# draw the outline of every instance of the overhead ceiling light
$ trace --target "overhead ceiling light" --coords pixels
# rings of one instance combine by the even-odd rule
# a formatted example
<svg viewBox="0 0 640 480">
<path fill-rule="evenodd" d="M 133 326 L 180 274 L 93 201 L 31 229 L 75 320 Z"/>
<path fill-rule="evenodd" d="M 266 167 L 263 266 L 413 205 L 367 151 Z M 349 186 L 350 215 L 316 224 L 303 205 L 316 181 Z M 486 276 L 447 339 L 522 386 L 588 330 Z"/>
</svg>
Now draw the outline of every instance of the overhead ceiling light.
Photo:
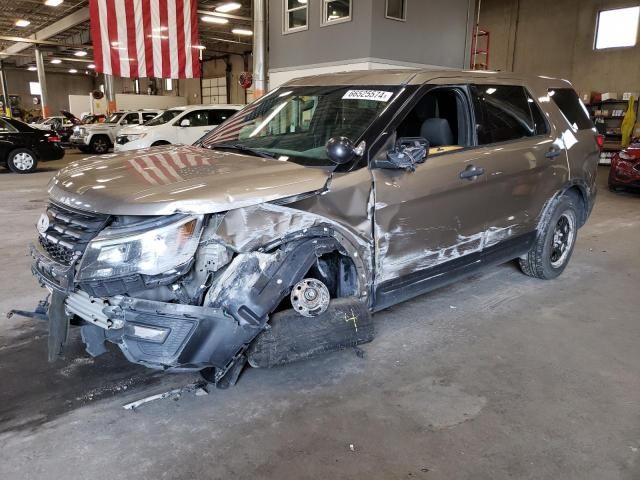
<svg viewBox="0 0 640 480">
<path fill-rule="evenodd" d="M 35 66 L 29 66 L 28 69 L 30 71 L 36 71 L 37 69 L 37 67 Z"/>
<path fill-rule="evenodd" d="M 227 13 L 238 9 L 241 8 L 241 4 L 236 2 L 227 2 L 215 8 L 215 12 Z"/>
<path fill-rule="evenodd" d="M 195 49 L 202 50 L 206 49 L 206 47 L 202 45 L 193 45 L 194 50 Z"/>
<path fill-rule="evenodd" d="M 15 24 L 16 26 L 21 27 L 27 27 L 31 22 L 27 20 L 21 19 L 20 19 L 15 22 Z"/>
<path fill-rule="evenodd" d="M 45 0 L 44 4 L 47 6 L 55 7 L 60 5 L 62 4 L 64 0 Z"/>
<path fill-rule="evenodd" d="M 79 50 L 79 51 L 74 52 L 74 55 L 78 57 L 83 57 L 87 56 L 87 52 L 83 50 Z"/>
<path fill-rule="evenodd" d="M 90 64 L 86 67 L 90 69 L 94 69 L 96 68 L 95 64 Z"/>
<path fill-rule="evenodd" d="M 203 22 L 210 23 L 222 24 L 226 24 L 230 21 L 228 19 L 214 16 L 203 16 L 202 19 Z"/>
<path fill-rule="evenodd" d="M 59 64 L 63 61 L 59 59 L 52 59 L 50 63 L 55 64 Z"/>
<path fill-rule="evenodd" d="M 233 30 L 232 28 L 232 33 L 239 35 L 249 36 L 253 35 L 253 31 L 251 30 L 239 28 L 234 28 Z"/>
<path fill-rule="evenodd" d="M 75 69 L 69 69 L 69 73 L 73 74 L 77 73 L 77 70 Z"/>
</svg>

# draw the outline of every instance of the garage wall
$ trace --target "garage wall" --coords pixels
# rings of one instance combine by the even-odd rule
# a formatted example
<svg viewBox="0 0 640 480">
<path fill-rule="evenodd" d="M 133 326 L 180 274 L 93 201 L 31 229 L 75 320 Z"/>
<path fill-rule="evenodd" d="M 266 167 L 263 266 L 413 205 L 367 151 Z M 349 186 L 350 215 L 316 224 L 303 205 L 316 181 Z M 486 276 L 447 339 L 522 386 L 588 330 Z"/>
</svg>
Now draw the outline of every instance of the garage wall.
<svg viewBox="0 0 640 480">
<path fill-rule="evenodd" d="M 239 84 L 239 78 L 241 73 L 245 70 L 244 59 L 242 55 L 229 55 L 229 60 L 231 63 L 231 77 L 229 82 L 230 90 L 230 94 L 229 103 L 234 104 L 243 104 L 247 103 L 245 90 Z M 226 63 L 224 59 L 216 59 L 203 62 L 203 78 L 213 78 L 226 76 Z M 248 57 L 249 64 L 248 68 L 251 69 L 251 57 Z"/>
<path fill-rule="evenodd" d="M 468 65 L 467 44 L 473 26 L 473 3 L 468 0 L 407 0 L 407 21 L 392 20 L 385 17 L 386 0 L 372 0 L 372 19 L 371 56 L 378 59 L 384 59 L 455 68 L 462 68 Z"/>
<path fill-rule="evenodd" d="M 92 76 L 77 74 L 72 75 L 68 74 L 47 72 L 46 76 L 49 99 L 49 106 L 52 114 L 56 114 L 63 109 L 68 110 L 69 106 L 68 95 L 73 94 L 84 95 L 92 91 L 94 87 L 94 80 Z M 21 95 L 22 108 L 26 110 L 39 109 L 40 107 L 35 107 L 32 102 L 33 95 L 31 95 L 29 87 L 29 82 L 38 82 L 37 73 L 25 70 L 19 70 L 7 69 L 7 86 L 11 95 Z"/>
<path fill-rule="evenodd" d="M 640 45 L 630 49 L 619 49 L 607 51 L 597 51 L 593 50 L 597 12 L 604 9 L 638 5 L 638 0 L 482 0 L 480 19 L 481 28 L 487 29 L 491 35 L 491 49 L 490 68 L 496 70 L 514 71 L 529 74 L 557 76 L 571 80 L 579 92 L 602 91 L 614 91 L 619 92 L 640 90 Z"/>
</svg>

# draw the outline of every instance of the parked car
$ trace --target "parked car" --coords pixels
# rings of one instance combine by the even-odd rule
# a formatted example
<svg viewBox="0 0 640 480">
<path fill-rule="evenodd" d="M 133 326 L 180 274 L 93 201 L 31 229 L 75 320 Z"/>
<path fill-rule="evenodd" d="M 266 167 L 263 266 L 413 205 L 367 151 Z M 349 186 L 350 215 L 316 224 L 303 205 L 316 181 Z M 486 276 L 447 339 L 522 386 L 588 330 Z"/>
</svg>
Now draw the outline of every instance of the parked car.
<svg viewBox="0 0 640 480">
<path fill-rule="evenodd" d="M 107 120 L 107 116 L 103 114 L 86 114 L 82 116 L 81 121 L 82 124 L 89 124 L 102 123 Z"/>
<path fill-rule="evenodd" d="M 55 116 L 40 120 L 39 122 L 30 124 L 32 127 L 43 130 L 52 130 L 59 134 L 62 144 L 68 144 L 69 142 L 75 126 L 80 125 L 82 122 L 70 112 L 64 110 L 60 110 L 61 116 Z"/>
<path fill-rule="evenodd" d="M 359 72 L 316 76 L 291 81 L 260 98 L 193 146 L 168 146 L 125 153 L 70 166 L 58 173 L 49 186 L 50 202 L 38 225 L 38 238 L 32 249 L 34 274 L 53 291 L 49 308 L 51 359 L 63 348 L 70 319 L 82 322 L 82 338 L 93 356 L 105 352 L 105 341 L 116 343 L 130 361 L 158 369 L 202 370 L 205 377 L 223 386 L 234 383 L 247 360 L 253 367 L 267 367 L 370 341 L 374 332 L 371 314 L 492 265 L 517 259 L 524 274 L 541 279 L 554 279 L 567 268 L 580 227 L 587 221 L 594 203 L 599 152 L 595 131 L 582 102 L 566 80 L 446 70 Z"/>
<path fill-rule="evenodd" d="M 123 128 L 116 137 L 114 151 L 118 152 L 169 144 L 183 144 L 190 145 L 210 131 L 228 119 L 243 107 L 240 105 L 196 105 L 198 106 L 178 107 L 167 110 L 155 118 L 142 125 Z"/>
<path fill-rule="evenodd" d="M 7 168 L 16 173 L 30 173 L 36 170 L 39 161 L 63 159 L 65 151 L 60 144 L 60 138 L 57 133 L 51 130 L 38 129 L 23 122 L 12 118 L 0 117 L 0 160 Z"/>
<path fill-rule="evenodd" d="M 622 188 L 640 189 L 640 138 L 634 140 L 628 147 L 613 155 L 609 172 L 608 183 L 610 189 L 615 190 Z"/>
<path fill-rule="evenodd" d="M 71 137 L 71 144 L 86 153 L 90 153 L 102 154 L 107 153 L 113 146 L 117 135 L 122 128 L 133 125 L 140 125 L 160 114 L 161 110 L 142 110 L 138 111 L 124 111 L 112 113 L 104 122 L 87 125 L 82 125 L 75 128 Z"/>
</svg>

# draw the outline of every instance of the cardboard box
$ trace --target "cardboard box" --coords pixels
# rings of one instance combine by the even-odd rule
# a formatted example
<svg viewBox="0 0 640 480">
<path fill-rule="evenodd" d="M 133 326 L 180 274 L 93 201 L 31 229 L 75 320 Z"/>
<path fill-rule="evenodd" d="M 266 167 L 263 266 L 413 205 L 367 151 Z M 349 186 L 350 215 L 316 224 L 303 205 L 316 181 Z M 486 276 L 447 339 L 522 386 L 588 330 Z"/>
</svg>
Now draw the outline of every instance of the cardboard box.
<svg viewBox="0 0 640 480">
<path fill-rule="evenodd" d="M 606 93 L 602 93 L 601 99 L 603 100 L 601 101 L 613 100 L 617 100 L 618 98 L 618 94 L 614 92 L 604 92 Z"/>
</svg>

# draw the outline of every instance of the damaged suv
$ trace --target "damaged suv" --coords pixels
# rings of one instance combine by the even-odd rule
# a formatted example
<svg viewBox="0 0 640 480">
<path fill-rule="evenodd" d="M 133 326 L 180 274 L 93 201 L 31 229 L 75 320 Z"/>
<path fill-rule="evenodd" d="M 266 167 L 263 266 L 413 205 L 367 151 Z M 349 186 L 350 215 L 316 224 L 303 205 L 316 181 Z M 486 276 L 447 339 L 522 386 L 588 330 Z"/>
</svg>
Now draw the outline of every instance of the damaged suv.
<svg viewBox="0 0 640 480">
<path fill-rule="evenodd" d="M 544 279 L 555 278 L 564 270 L 572 254 L 578 230 L 588 218 L 595 200 L 598 154 L 596 134 L 577 95 L 565 80 L 461 71 L 409 70 L 342 73 L 293 80 L 259 99 L 192 146 L 171 146 L 98 157 L 71 164 L 53 178 L 48 188 L 50 202 L 37 223 L 38 237 L 32 248 L 34 274 L 52 293 L 48 307 L 50 360 L 61 354 L 71 324 L 79 324 L 89 354 L 103 354 L 107 342 L 116 343 L 129 360 L 152 368 L 203 371 L 205 377 L 220 385 L 233 384 L 247 361 L 255 367 L 271 366 L 370 341 L 374 333 L 371 314 L 491 265 L 518 259 L 524 274 Z"/>
</svg>

